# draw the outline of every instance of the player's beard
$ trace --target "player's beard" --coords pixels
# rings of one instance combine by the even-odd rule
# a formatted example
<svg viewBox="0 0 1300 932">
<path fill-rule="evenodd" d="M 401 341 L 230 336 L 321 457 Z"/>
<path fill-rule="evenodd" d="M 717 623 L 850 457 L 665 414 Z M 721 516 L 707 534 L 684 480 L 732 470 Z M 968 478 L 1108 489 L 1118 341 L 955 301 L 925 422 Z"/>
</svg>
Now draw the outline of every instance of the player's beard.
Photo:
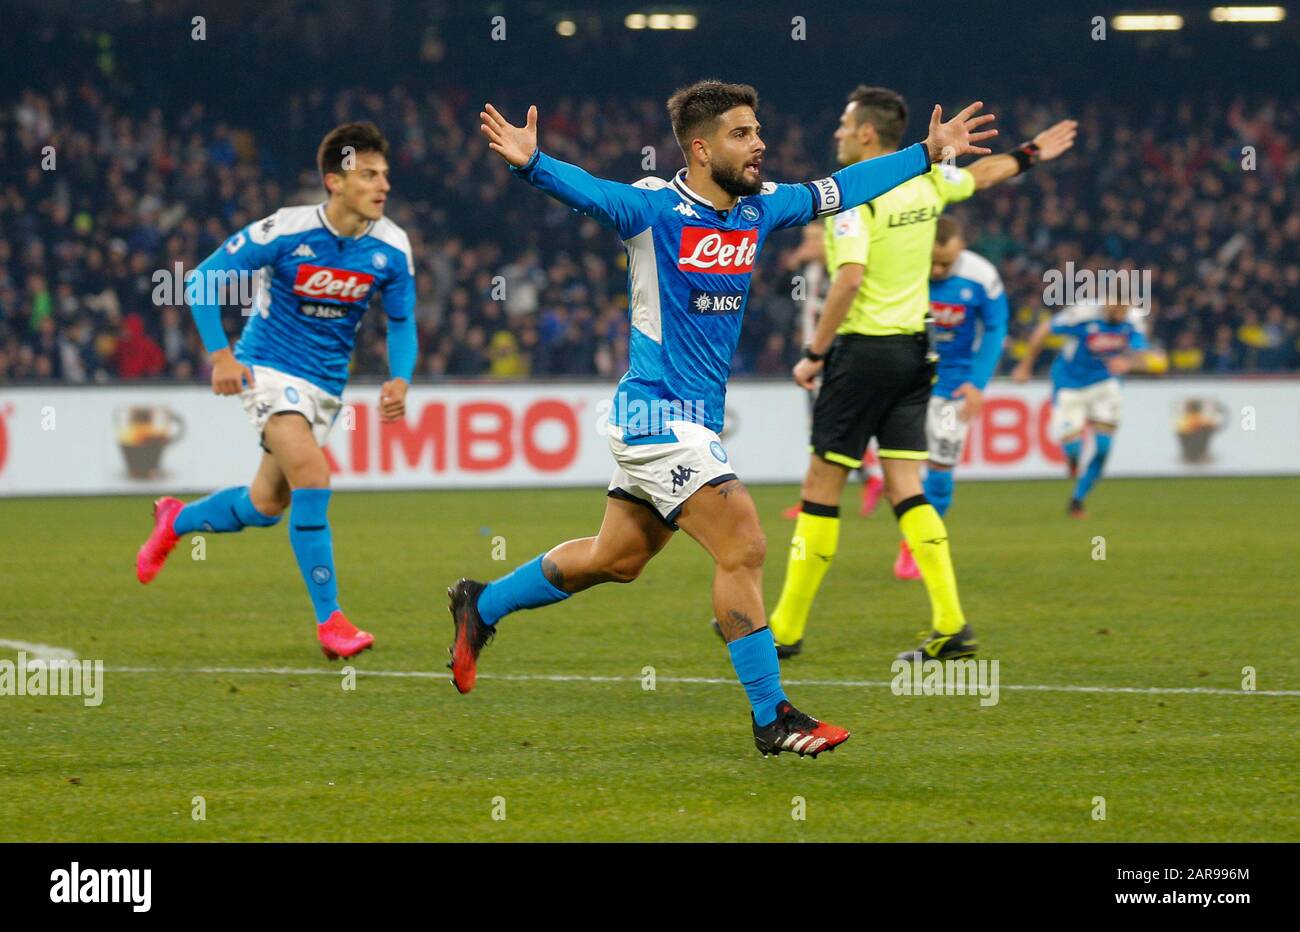
<svg viewBox="0 0 1300 932">
<path fill-rule="evenodd" d="M 761 191 L 762 185 L 761 179 L 750 183 L 744 176 L 744 165 L 736 167 L 724 167 L 715 162 L 710 166 L 711 178 L 720 188 L 733 197 L 741 197 L 757 194 Z"/>
</svg>

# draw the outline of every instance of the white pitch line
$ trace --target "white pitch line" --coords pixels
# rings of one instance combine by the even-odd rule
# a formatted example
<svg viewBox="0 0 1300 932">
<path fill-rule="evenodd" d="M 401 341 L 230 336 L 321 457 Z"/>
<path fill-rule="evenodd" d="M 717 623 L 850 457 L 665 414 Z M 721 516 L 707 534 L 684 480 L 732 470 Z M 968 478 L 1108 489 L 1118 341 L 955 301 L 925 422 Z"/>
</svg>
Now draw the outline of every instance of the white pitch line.
<svg viewBox="0 0 1300 932">
<path fill-rule="evenodd" d="M 57 660 L 70 661 L 78 659 L 75 652 L 69 649 L 43 644 L 18 640 L 0 639 L 0 648 L 7 648 L 29 654 L 33 659 L 44 660 Z"/>
<path fill-rule="evenodd" d="M 1251 691 L 1204 687 L 1119 687 L 1075 685 L 1001 684 L 999 690 L 1081 693 L 1165 695 L 1172 694 L 1245 696 L 1300 697 L 1300 690 L 1257 690 Z M 107 667 L 105 672 L 133 674 L 340 676 L 343 669 L 206 667 L 188 668 L 154 667 Z M 480 673 L 479 679 L 528 682 L 640 683 L 643 677 L 554 674 L 502 674 Z M 785 685 L 815 687 L 890 688 L 893 681 L 825 680 L 790 679 L 783 681 Z M 402 671 L 354 669 L 358 675 L 396 678 L 447 679 L 451 674 L 437 671 Z M 656 682 L 695 685 L 737 685 L 734 678 L 682 677 L 656 676 Z"/>
</svg>

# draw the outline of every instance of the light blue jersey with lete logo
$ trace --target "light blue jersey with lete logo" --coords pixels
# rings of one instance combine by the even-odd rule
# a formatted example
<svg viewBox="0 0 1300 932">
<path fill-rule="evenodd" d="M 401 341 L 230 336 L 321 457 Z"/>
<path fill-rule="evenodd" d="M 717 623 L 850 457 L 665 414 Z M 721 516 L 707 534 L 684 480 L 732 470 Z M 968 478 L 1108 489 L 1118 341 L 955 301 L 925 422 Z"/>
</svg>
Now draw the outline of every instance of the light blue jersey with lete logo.
<svg viewBox="0 0 1300 932">
<path fill-rule="evenodd" d="M 1001 278 L 992 263 L 970 250 L 963 250 L 953 265 L 949 278 L 930 281 L 930 298 L 935 346 L 939 359 L 934 395 L 949 399 L 958 387 L 967 382 L 984 391 L 1000 360 L 1008 329 L 1009 305 Z"/>
<path fill-rule="evenodd" d="M 1129 307 L 1124 319 L 1117 323 L 1106 320 L 1102 306 L 1080 305 L 1064 309 L 1051 318 L 1051 331 L 1067 338 L 1051 369 L 1051 377 L 1054 389 L 1080 389 L 1112 377 L 1106 362 L 1115 356 L 1148 349 L 1144 319 L 1139 308 Z"/>
<path fill-rule="evenodd" d="M 917 144 L 895 153 L 846 167 L 826 178 L 801 184 L 764 184 L 760 194 L 741 197 L 730 210 L 717 210 L 711 202 L 688 187 L 684 168 L 671 181 L 650 177 L 631 185 L 597 178 L 577 167 L 537 151 L 523 168 L 511 168 L 518 176 L 565 204 L 615 230 L 622 240 L 628 256 L 628 299 L 631 321 L 629 370 L 620 381 L 609 420 L 631 436 L 662 432 L 665 420 L 686 420 L 722 432 L 726 384 L 738 339 L 754 268 L 769 232 L 806 224 L 815 218 L 853 208 L 930 169 L 925 145 Z"/>
<path fill-rule="evenodd" d="M 231 272 L 258 274 L 249 316 L 233 353 L 243 364 L 266 366 L 306 380 L 333 395 L 340 395 L 345 386 L 356 333 L 373 297 L 379 293 L 388 322 L 389 367 L 392 377 L 410 381 L 417 356 L 414 273 L 410 243 L 403 229 L 385 217 L 368 225 L 358 236 L 341 237 L 329 222 L 322 205 L 286 207 L 234 234 L 196 269 L 201 284 L 210 283 Z M 192 311 L 206 349 L 211 352 L 228 347 L 211 287 L 192 303 Z"/>
</svg>

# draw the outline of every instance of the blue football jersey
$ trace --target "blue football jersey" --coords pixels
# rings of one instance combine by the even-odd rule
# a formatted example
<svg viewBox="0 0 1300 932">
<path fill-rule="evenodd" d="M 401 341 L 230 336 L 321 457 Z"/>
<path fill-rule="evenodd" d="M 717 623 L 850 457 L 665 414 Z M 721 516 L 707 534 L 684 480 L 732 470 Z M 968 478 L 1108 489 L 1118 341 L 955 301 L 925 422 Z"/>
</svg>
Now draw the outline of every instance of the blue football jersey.
<svg viewBox="0 0 1300 932">
<path fill-rule="evenodd" d="M 1008 300 L 999 274 L 991 262 L 970 250 L 964 250 L 953 264 L 949 278 L 930 281 L 930 298 L 935 348 L 939 356 L 936 382 L 932 393 L 949 399 L 956 388 L 969 381 L 982 391 L 996 370 L 1007 334 L 1009 314 Z"/>
<path fill-rule="evenodd" d="M 1102 306 L 1075 306 L 1063 310 L 1052 316 L 1051 331 L 1067 337 L 1066 343 L 1052 365 L 1051 376 L 1054 388 L 1079 389 L 1113 377 L 1106 365 L 1108 359 L 1130 352 L 1148 349 L 1144 320 L 1137 308 L 1130 307 L 1126 319 L 1118 323 L 1106 321 Z"/>
<path fill-rule="evenodd" d="M 249 317 L 233 352 L 244 365 L 263 365 L 307 380 L 331 394 L 339 395 L 345 386 L 356 333 L 375 293 L 381 294 L 390 329 L 390 357 L 396 325 L 413 332 L 415 294 L 413 261 L 409 238 L 398 225 L 383 217 L 356 236 L 344 237 L 331 227 L 322 205 L 284 208 L 236 233 L 198 267 L 198 272 L 238 270 L 257 271 L 257 283 Z M 205 332 L 203 308 L 197 305 L 193 310 L 209 352 L 226 347 L 225 334 Z M 410 379 L 411 374 L 405 363 L 393 366 L 395 376 Z"/>
<path fill-rule="evenodd" d="M 631 185 L 596 178 L 584 170 L 537 152 L 523 168 L 511 170 L 552 197 L 616 230 L 628 255 L 628 297 L 631 319 L 629 369 L 620 382 L 609 419 L 630 434 L 662 433 L 665 420 L 688 420 L 720 433 L 723 425 L 725 392 L 754 268 L 769 233 L 854 207 L 929 169 L 925 146 L 918 144 L 893 154 L 847 167 L 829 177 L 805 184 L 764 184 L 761 193 L 740 198 L 730 210 L 720 210 L 687 186 L 685 168 L 670 181 L 650 177 Z"/>
</svg>

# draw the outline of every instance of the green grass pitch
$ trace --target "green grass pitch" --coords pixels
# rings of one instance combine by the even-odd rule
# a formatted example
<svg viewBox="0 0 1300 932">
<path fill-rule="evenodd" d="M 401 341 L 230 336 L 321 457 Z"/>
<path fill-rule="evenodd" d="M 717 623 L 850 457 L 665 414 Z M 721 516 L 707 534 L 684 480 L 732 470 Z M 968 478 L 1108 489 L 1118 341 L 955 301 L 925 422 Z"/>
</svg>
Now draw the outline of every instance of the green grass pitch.
<svg viewBox="0 0 1300 932">
<path fill-rule="evenodd" d="M 462 698 L 448 685 L 444 665 L 451 628 L 443 590 L 461 574 L 490 579 L 563 539 L 594 533 L 605 502 L 601 490 L 336 494 L 331 512 L 343 604 L 353 621 L 377 634 L 376 649 L 357 660 L 354 691 L 320 654 L 284 527 L 208 537 L 202 562 L 184 539 L 161 576 L 147 588 L 134 581 L 133 554 L 150 526 L 145 498 L 0 501 L 0 638 L 64 647 L 107 665 L 102 706 L 87 709 L 77 697 L 0 696 L 0 840 L 1054 840 L 1085 841 L 1300 840 L 1296 774 L 1300 655 L 1296 648 L 1299 479 L 1103 481 L 1083 522 L 1065 518 L 1066 483 L 961 483 L 948 520 L 964 604 L 988 657 L 1000 660 L 1000 703 L 983 708 L 976 697 L 896 696 L 884 685 L 892 658 L 929 622 L 922 586 L 891 578 L 898 531 L 886 506 L 866 521 L 856 516 L 856 489 L 847 495 L 840 553 L 816 604 L 803 655 L 783 667 L 795 704 L 854 731 L 846 746 L 817 760 L 759 757 L 751 742 L 747 706 L 723 648 L 708 628 L 710 561 L 681 534 L 635 584 L 594 589 L 558 606 L 509 618 L 484 656 L 478 689 Z M 791 523 L 780 518 L 793 486 L 754 487 L 771 546 L 765 581 L 769 609 L 780 587 Z M 1099 691 L 1014 690 L 1014 686 L 1105 687 Z M 1255 668 L 1257 693 L 1241 693 L 1244 666 Z M 642 668 L 654 667 L 657 688 L 643 689 Z M 191 817 L 201 795 L 207 818 Z M 1092 559 L 1102 536 L 1106 560 Z M 492 560 L 503 539 L 507 560 Z"/>
</svg>

